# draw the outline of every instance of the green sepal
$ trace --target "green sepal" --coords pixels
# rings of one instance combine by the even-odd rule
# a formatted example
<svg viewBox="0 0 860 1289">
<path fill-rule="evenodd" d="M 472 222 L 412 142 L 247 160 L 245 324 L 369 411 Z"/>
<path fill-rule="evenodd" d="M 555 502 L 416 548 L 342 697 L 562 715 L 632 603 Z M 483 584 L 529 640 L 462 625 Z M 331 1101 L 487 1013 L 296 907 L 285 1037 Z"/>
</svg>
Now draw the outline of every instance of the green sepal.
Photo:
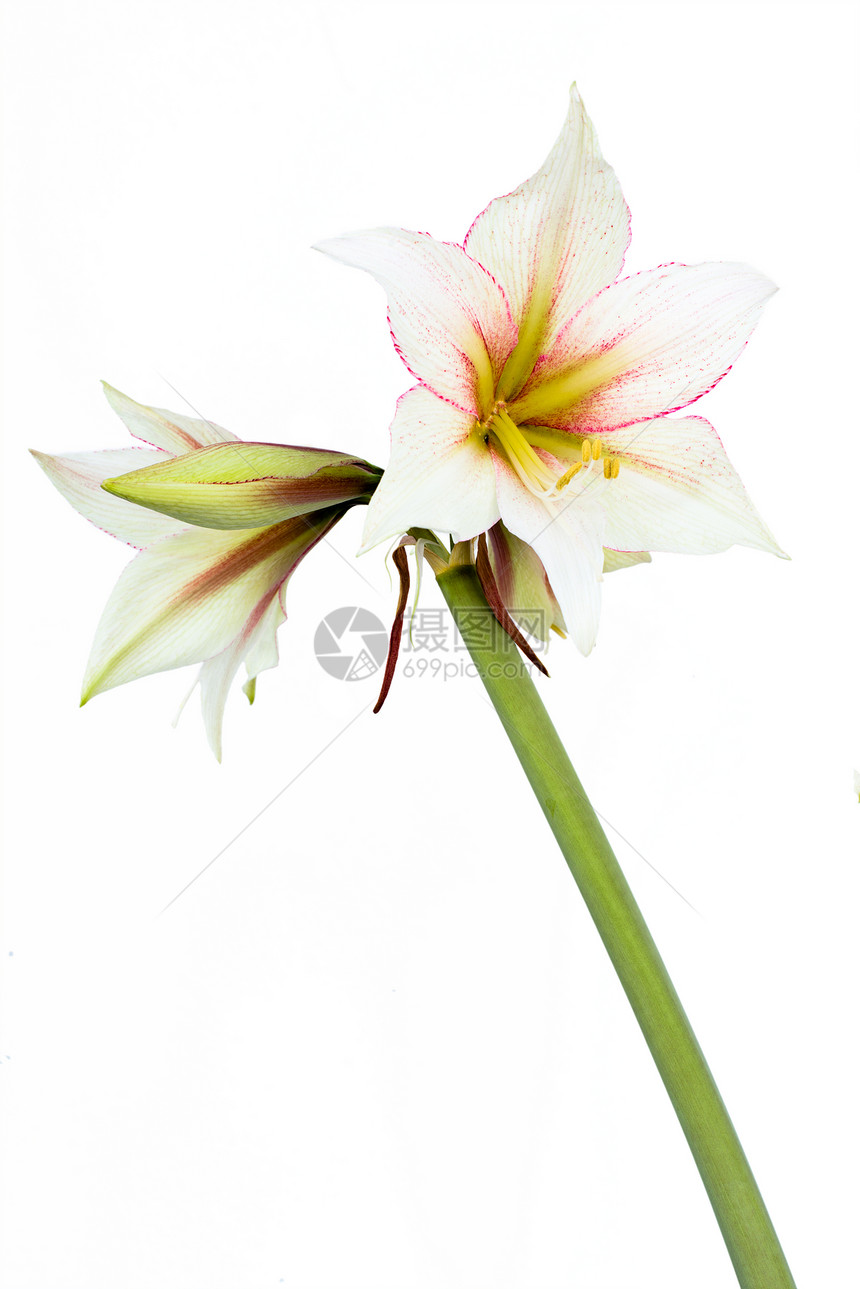
<svg viewBox="0 0 860 1289">
<path fill-rule="evenodd" d="M 262 527 L 337 504 L 349 504 L 369 500 L 383 472 L 363 459 L 322 449 L 263 443 L 228 442 L 207 446 L 105 481 L 101 486 L 111 494 L 198 527 L 226 530 Z"/>
</svg>

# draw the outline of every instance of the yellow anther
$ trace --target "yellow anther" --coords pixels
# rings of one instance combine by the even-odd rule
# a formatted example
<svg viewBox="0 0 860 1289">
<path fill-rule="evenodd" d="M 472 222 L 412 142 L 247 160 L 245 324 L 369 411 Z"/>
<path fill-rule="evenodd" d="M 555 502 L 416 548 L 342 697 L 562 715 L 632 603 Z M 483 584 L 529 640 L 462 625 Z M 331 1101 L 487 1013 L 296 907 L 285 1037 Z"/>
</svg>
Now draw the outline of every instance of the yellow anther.
<svg viewBox="0 0 860 1289">
<path fill-rule="evenodd" d="M 612 476 L 612 462 L 610 458 L 604 458 L 603 463 L 603 473 L 605 479 L 610 479 Z"/>
<path fill-rule="evenodd" d="M 591 440 L 591 455 L 593 460 L 596 461 L 600 459 L 602 451 L 602 444 L 600 439 Z"/>
<path fill-rule="evenodd" d="M 591 461 L 592 451 L 591 440 L 585 439 L 582 444 L 581 453 L 582 464 L 586 464 Z"/>
<path fill-rule="evenodd" d="M 620 466 L 620 461 L 617 457 L 611 460 L 611 478 L 617 478 L 619 474 Z"/>
<path fill-rule="evenodd" d="M 555 486 L 558 491 L 562 491 L 576 474 L 582 469 L 582 463 L 575 463 L 558 479 Z"/>
</svg>

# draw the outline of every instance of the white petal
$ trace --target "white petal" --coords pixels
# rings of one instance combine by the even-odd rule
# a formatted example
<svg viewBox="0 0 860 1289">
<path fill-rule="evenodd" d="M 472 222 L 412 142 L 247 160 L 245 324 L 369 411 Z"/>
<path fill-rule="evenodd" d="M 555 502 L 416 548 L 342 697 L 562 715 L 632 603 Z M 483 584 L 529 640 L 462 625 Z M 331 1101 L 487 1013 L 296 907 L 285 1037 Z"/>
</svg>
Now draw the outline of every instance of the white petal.
<svg viewBox="0 0 860 1289">
<path fill-rule="evenodd" d="M 390 325 L 395 345 L 409 370 L 438 395 L 474 415 L 490 412 L 497 378 L 518 336 L 503 292 L 491 275 L 459 246 L 437 241 L 427 234 L 384 228 L 351 234 L 319 243 L 315 249 L 371 274 L 387 291 Z"/>
<path fill-rule="evenodd" d="M 287 583 L 283 583 L 258 623 L 249 639 L 244 661 L 247 677 L 251 681 L 262 671 L 274 668 L 278 665 L 279 659 L 277 640 L 277 631 L 286 620 L 285 595 Z"/>
<path fill-rule="evenodd" d="M 647 551 L 629 552 L 606 548 L 604 552 L 604 558 L 603 571 L 604 575 L 610 572 L 647 562 L 651 562 L 651 555 Z"/>
<path fill-rule="evenodd" d="M 173 454 L 180 454 L 210 444 L 236 440 L 236 435 L 206 420 L 189 418 L 166 410 L 141 405 L 103 381 L 103 387 L 107 400 L 133 436 Z"/>
<path fill-rule="evenodd" d="M 392 444 L 391 459 L 370 502 L 363 536 L 362 553 L 388 537 L 399 535 L 414 526 L 427 527 L 452 533 L 456 540 L 466 540 L 491 527 L 499 517 L 494 472 L 489 448 L 474 431 L 474 416 L 454 408 L 420 385 L 400 397 L 391 429 Z"/>
<path fill-rule="evenodd" d="M 540 558 L 563 613 L 567 628 L 582 653 L 588 655 L 594 644 L 599 623 L 602 571 L 604 558 L 603 516 L 600 504 L 601 486 L 589 489 L 587 485 L 574 492 L 570 488 L 556 500 L 542 500 L 528 491 L 504 459 L 494 453 L 500 513 L 505 526 L 532 547 Z"/>
<path fill-rule="evenodd" d="M 777 289 L 769 280 L 743 264 L 717 263 L 692 266 L 669 265 L 617 281 L 583 307 L 562 332 L 554 348 L 539 365 L 510 411 L 515 418 L 594 433 L 663 415 L 688 405 L 713 387 L 736 360 L 751 335 L 766 302 Z"/>
<path fill-rule="evenodd" d="M 780 555 L 784 554 L 756 511 L 714 428 L 701 417 L 660 418 L 604 435 L 604 450 L 621 455 L 619 475 L 603 491 L 602 502 L 607 514 L 606 545 L 621 550 L 647 550 L 701 554 L 722 551 L 736 543 Z"/>
<path fill-rule="evenodd" d="M 161 537 L 182 531 L 187 525 L 174 518 L 148 510 L 104 491 L 100 485 L 107 479 L 169 458 L 167 453 L 132 447 L 123 449 L 54 456 L 33 451 L 33 455 L 58 490 L 82 515 L 102 530 L 135 547 L 142 548 Z"/>
<path fill-rule="evenodd" d="M 243 630 L 261 602 L 277 589 L 304 555 L 340 517 L 340 511 L 318 513 L 311 519 L 294 519 L 263 529 L 225 532 L 193 528 L 162 539 L 138 555 L 120 576 L 100 621 L 87 668 L 82 700 L 138 677 L 211 658 L 228 647 Z"/>
<path fill-rule="evenodd" d="M 584 303 L 618 276 L 630 238 L 629 212 L 614 171 L 602 158 L 595 133 L 575 86 L 571 88 L 568 116 L 552 151 L 536 174 L 508 195 L 495 200 L 476 219 L 465 239 L 466 250 L 492 273 L 504 289 L 525 344 L 528 332 L 534 331 L 532 359 L 549 348 L 565 323 Z"/>
<path fill-rule="evenodd" d="M 276 633 L 287 617 L 282 606 L 283 586 L 265 595 L 252 611 L 239 634 L 226 650 L 205 662 L 202 667 L 199 676 L 203 717 L 208 740 L 216 759 L 221 761 L 223 715 L 231 684 L 239 667 L 244 659 L 249 678 L 253 679 L 262 670 L 277 666 L 278 656 Z"/>
</svg>

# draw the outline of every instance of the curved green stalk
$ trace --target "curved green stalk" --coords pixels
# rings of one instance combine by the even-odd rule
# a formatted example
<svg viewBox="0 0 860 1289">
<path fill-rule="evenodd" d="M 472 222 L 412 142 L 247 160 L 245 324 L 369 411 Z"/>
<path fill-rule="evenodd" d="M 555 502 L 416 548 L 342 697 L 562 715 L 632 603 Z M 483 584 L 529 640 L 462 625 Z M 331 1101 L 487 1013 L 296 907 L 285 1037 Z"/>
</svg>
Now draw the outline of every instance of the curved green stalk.
<svg viewBox="0 0 860 1289">
<path fill-rule="evenodd" d="M 438 574 L 438 581 L 465 643 L 595 923 L 637 1019 L 679 1119 L 708 1194 L 742 1289 L 794 1289 L 794 1282 L 750 1168 L 718 1090 L 654 942 L 603 831 L 514 644 L 501 629 L 487 631 L 487 603 L 474 568 L 460 563 Z"/>
</svg>

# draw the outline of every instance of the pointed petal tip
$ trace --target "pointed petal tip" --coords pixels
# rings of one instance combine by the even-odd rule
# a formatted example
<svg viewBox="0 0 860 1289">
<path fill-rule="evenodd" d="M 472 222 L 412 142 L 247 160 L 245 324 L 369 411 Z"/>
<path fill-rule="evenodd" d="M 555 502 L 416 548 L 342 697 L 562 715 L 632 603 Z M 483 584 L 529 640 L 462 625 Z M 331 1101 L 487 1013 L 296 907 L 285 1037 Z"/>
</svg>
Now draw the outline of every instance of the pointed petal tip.
<svg viewBox="0 0 860 1289">
<path fill-rule="evenodd" d="M 103 672 L 96 672 L 95 675 L 89 667 L 83 679 L 79 706 L 83 707 L 99 694 L 105 691 L 105 687 L 100 682 L 103 676 Z"/>
<path fill-rule="evenodd" d="M 791 561 L 791 556 L 782 549 L 769 529 L 762 522 L 762 526 L 767 544 L 763 543 L 756 547 L 782 560 Z"/>
<path fill-rule="evenodd" d="M 356 557 L 365 555 L 377 547 L 383 542 L 402 534 L 403 528 L 392 529 L 384 532 L 385 527 L 384 523 L 369 524 L 366 520 L 360 545 L 356 551 Z M 373 518 L 368 514 L 368 519 Z"/>
<path fill-rule="evenodd" d="M 739 278 L 745 274 L 747 281 L 747 289 L 755 292 L 755 298 L 752 302 L 752 307 L 761 307 L 780 290 L 779 286 L 768 276 L 746 262 L 732 261 L 716 261 L 716 263 L 734 271 Z M 697 265 L 687 266 L 678 266 L 685 267 L 697 268 Z"/>
<path fill-rule="evenodd" d="M 106 381 L 101 381 L 102 390 L 111 407 L 115 408 L 115 403 L 128 403 L 134 401 Z"/>
<path fill-rule="evenodd" d="M 762 287 L 762 296 L 763 300 L 769 300 L 780 291 L 780 287 L 770 279 L 767 275 L 759 273 L 758 276 L 760 279 Z"/>
<path fill-rule="evenodd" d="M 311 245 L 311 249 L 328 257 L 338 260 L 342 260 L 342 255 L 338 253 L 337 248 L 338 244 L 346 239 L 342 235 L 330 238 L 325 238 Z"/>
<path fill-rule="evenodd" d="M 131 409 L 141 408 L 142 406 L 121 391 L 102 379 L 101 384 L 103 393 L 112 410 L 123 420 L 123 411 L 127 412 Z"/>
<path fill-rule="evenodd" d="M 310 249 L 326 254 L 330 253 L 329 248 L 348 238 L 350 234 L 338 234 L 334 236 L 321 238 L 311 245 Z"/>
<path fill-rule="evenodd" d="M 322 239 L 311 245 L 311 249 L 348 266 L 370 271 L 364 263 L 356 258 L 356 243 L 359 247 L 372 242 L 373 236 L 382 234 L 389 236 L 406 231 L 394 228 L 380 227 L 347 231 L 335 236 Z"/>
<path fill-rule="evenodd" d="M 570 638 L 575 644 L 581 655 L 586 658 L 591 655 L 597 643 L 599 623 L 593 622 L 589 624 L 581 623 L 576 624 L 570 629 Z M 603 581 L 602 575 L 598 580 Z"/>
<path fill-rule="evenodd" d="M 210 749 L 218 765 L 222 765 L 223 748 L 219 730 L 218 736 L 213 736 L 211 732 L 207 732 L 207 741 Z"/>
</svg>

